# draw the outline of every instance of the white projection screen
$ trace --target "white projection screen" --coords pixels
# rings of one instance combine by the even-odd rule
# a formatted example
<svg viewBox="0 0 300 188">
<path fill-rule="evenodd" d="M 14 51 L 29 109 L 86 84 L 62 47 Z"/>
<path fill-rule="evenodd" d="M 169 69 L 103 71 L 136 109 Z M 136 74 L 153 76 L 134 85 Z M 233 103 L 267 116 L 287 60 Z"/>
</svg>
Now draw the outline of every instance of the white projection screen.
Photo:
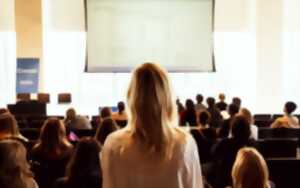
<svg viewBox="0 0 300 188">
<path fill-rule="evenodd" d="M 154 62 L 161 65 L 171 72 L 209 72 L 214 71 L 213 44 L 213 40 L 214 0 L 85 0 L 85 6 L 87 37 L 87 53 L 86 72 L 128 72 L 138 65 L 144 62 Z"/>
</svg>

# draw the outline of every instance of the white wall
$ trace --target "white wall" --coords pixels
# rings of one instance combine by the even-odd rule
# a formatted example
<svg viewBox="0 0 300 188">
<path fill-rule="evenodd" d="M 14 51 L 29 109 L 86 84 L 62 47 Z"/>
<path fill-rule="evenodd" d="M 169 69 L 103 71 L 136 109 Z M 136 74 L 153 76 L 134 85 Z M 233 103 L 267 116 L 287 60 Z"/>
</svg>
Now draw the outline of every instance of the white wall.
<svg viewBox="0 0 300 188">
<path fill-rule="evenodd" d="M 277 113 L 281 112 L 283 102 L 287 99 L 298 99 L 300 91 L 297 87 L 297 80 L 300 80 L 300 76 L 293 74 L 291 79 L 290 73 L 296 73 L 296 67 L 299 71 L 299 62 L 287 60 L 291 55 L 297 59 L 298 40 L 300 44 L 300 35 L 286 34 L 282 37 L 283 28 L 287 20 L 284 16 L 290 9 L 284 6 L 288 1 L 294 3 L 298 0 L 289 0 L 285 1 L 279 0 L 216 0 L 216 24 L 215 43 L 216 63 L 217 73 L 183 74 L 171 74 L 175 94 L 183 99 L 193 97 L 197 93 L 201 93 L 207 96 L 215 96 L 220 92 L 226 92 L 229 101 L 232 96 L 239 96 L 244 99 L 243 104 L 255 112 L 272 112 Z M 60 92 L 68 91 L 73 93 L 74 101 L 72 105 L 78 108 L 81 113 L 96 114 L 98 105 L 114 105 L 119 100 L 124 100 L 130 74 L 100 74 L 84 73 L 85 49 L 85 41 L 83 0 L 43 0 L 44 38 L 44 90 L 54 96 Z M 54 107 L 49 112 L 54 114 L 63 112 L 64 108 L 59 111 Z M 286 54 L 286 46 L 293 50 Z M 294 8 L 294 15 L 299 10 Z"/>
<path fill-rule="evenodd" d="M 6 104 L 14 102 L 15 97 L 15 93 L 16 79 L 15 81 L 16 73 L 16 38 L 14 22 L 14 1 L 10 0 L 0 0 L 0 107 L 4 107 Z"/>
</svg>

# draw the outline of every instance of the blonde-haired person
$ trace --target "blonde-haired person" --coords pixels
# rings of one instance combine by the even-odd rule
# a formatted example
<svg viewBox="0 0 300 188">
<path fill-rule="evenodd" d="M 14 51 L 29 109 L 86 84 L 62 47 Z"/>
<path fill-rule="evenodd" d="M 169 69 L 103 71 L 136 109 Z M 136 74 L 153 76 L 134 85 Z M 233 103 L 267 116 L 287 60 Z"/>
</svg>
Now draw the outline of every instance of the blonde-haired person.
<svg viewBox="0 0 300 188">
<path fill-rule="evenodd" d="M 0 187 L 3 188 L 37 188 L 38 186 L 33 177 L 33 174 L 30 169 L 30 166 L 27 161 L 26 156 L 26 150 L 22 143 L 19 142 L 15 140 L 11 140 L 7 139 L 9 140 L 4 140 L 0 141 Z"/>
<path fill-rule="evenodd" d="M 151 63 L 145 63 L 137 68 L 133 73 L 127 96 L 127 100 L 130 114 L 129 123 L 127 127 L 111 134 L 105 142 L 101 157 L 103 173 L 103 187 L 106 188 L 154 188 L 164 188 L 168 187 L 177 188 L 203 188 L 201 171 L 197 147 L 194 140 L 191 136 L 175 127 L 177 123 L 175 101 L 172 97 L 169 80 L 167 74 L 163 69 L 156 65 Z"/>
<path fill-rule="evenodd" d="M 273 184 L 269 182 L 269 176 L 267 164 L 262 156 L 256 149 L 248 147 L 247 147 L 240 149 L 238 153 L 232 169 L 233 188 L 270 188 L 274 186 Z"/>
</svg>

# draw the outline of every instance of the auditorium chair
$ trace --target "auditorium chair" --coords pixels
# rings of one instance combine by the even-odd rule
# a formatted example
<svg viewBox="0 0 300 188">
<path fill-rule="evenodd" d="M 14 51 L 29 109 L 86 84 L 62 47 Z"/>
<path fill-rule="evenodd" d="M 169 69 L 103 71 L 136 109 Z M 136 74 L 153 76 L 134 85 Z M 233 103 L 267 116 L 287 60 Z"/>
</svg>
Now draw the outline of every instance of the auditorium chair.
<svg viewBox="0 0 300 188">
<path fill-rule="evenodd" d="M 269 139 L 261 140 L 258 141 L 258 146 L 259 150 L 264 157 L 267 158 L 278 158 L 289 157 L 293 158 L 297 157 L 298 138 L 273 138 L 273 139 Z"/>
<path fill-rule="evenodd" d="M 270 180 L 274 182 L 276 186 L 276 188 L 299 188 L 300 186 L 299 170 L 300 168 L 300 160 L 295 158 L 278 158 L 276 159 L 268 159 L 266 160 L 268 167 L 270 176 Z"/>
<path fill-rule="evenodd" d="M 31 99 L 30 93 L 18 93 L 17 96 L 17 101 L 30 101 Z"/>
<path fill-rule="evenodd" d="M 32 141 L 38 140 L 40 132 L 39 129 L 33 128 L 22 128 L 24 129 L 20 129 L 20 134 L 29 140 Z"/>
<path fill-rule="evenodd" d="M 49 103 L 50 101 L 50 95 L 47 93 L 38 93 L 37 98 L 40 103 Z"/>
<path fill-rule="evenodd" d="M 272 120 L 255 120 L 254 124 L 258 126 L 259 127 L 270 127 L 271 123 L 272 125 Z"/>
<path fill-rule="evenodd" d="M 96 135 L 96 130 L 92 129 L 76 129 L 78 130 L 74 130 L 70 131 L 73 132 L 78 138 L 87 137 L 94 137 L 95 133 Z"/>
<path fill-rule="evenodd" d="M 252 117 L 254 117 L 254 120 L 259 120 L 270 121 L 272 117 L 271 114 L 256 114 Z"/>
<path fill-rule="evenodd" d="M 281 128 L 274 128 L 276 129 L 270 128 L 259 128 L 258 135 L 259 139 L 279 138 L 298 138 L 299 136 L 299 129 L 295 129 Z"/>
<path fill-rule="evenodd" d="M 58 102 L 59 104 L 70 103 L 72 102 L 71 95 L 70 93 L 62 93 L 58 94 Z"/>
<path fill-rule="evenodd" d="M 283 114 L 273 114 L 272 119 L 275 120 L 278 118 L 283 116 Z"/>
</svg>

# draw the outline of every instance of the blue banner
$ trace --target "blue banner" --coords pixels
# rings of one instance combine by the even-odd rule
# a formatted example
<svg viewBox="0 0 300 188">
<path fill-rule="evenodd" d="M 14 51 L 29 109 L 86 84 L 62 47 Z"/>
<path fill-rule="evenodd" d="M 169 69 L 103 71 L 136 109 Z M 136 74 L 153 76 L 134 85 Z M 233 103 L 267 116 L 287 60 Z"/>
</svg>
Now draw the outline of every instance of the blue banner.
<svg viewBox="0 0 300 188">
<path fill-rule="evenodd" d="M 17 77 L 16 82 L 17 80 L 16 87 L 16 92 L 19 93 L 36 93 L 38 92 L 39 74 L 39 59 L 35 58 L 18 58 L 17 61 Z"/>
</svg>

